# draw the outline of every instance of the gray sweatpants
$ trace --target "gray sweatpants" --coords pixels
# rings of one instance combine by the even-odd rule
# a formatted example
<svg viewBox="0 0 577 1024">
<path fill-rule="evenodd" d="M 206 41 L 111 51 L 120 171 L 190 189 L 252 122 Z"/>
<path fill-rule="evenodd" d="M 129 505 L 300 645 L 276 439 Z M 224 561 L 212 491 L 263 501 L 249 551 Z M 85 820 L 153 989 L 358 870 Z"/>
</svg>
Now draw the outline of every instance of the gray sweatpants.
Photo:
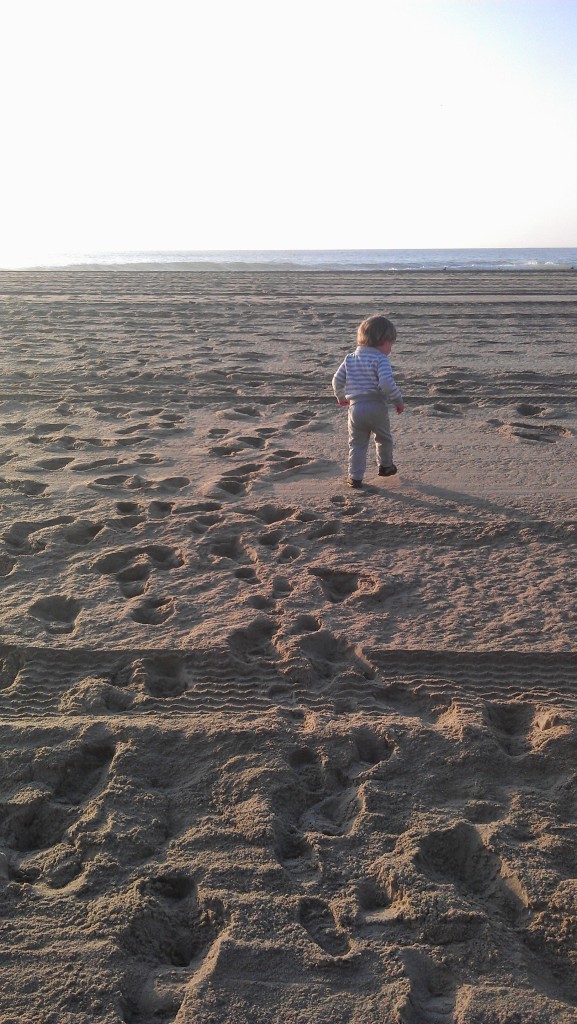
<svg viewBox="0 0 577 1024">
<path fill-rule="evenodd" d="M 349 477 L 356 479 L 362 479 L 366 470 L 367 452 L 371 434 L 375 435 L 375 444 L 377 465 L 390 466 L 393 461 L 393 444 L 387 404 L 383 398 L 368 396 L 351 401 L 348 417 L 349 461 Z"/>
</svg>

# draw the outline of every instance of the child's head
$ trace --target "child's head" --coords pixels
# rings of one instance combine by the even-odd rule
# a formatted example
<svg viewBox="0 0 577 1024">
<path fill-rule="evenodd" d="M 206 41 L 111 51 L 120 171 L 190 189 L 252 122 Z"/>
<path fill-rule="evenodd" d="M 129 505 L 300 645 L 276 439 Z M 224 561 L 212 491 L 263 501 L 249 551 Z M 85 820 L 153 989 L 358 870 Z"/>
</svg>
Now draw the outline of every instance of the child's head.
<svg viewBox="0 0 577 1024">
<path fill-rule="evenodd" d="M 388 341 L 391 345 L 396 339 L 396 330 L 393 323 L 387 318 L 381 315 L 374 315 L 362 321 L 357 330 L 357 345 L 378 348 Z"/>
</svg>

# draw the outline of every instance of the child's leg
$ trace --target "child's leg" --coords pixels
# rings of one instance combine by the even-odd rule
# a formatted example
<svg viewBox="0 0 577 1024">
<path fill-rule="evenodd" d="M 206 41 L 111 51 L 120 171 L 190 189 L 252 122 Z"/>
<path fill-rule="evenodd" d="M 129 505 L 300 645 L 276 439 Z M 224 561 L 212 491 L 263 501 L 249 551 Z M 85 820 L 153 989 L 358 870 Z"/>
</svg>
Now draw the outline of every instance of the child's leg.
<svg viewBox="0 0 577 1024">
<path fill-rule="evenodd" d="M 377 465 L 387 467 L 393 465 L 393 439 L 390 426 L 389 414 L 386 405 L 383 404 L 379 407 L 378 414 L 374 419 L 373 429 L 375 436 L 375 444 Z"/>
<path fill-rule="evenodd" d="M 348 420 L 349 460 L 348 459 L 349 477 L 353 479 L 362 480 L 366 469 L 367 453 L 371 431 L 371 427 L 365 421 L 363 414 L 363 403 L 359 402 L 350 404 Z"/>
</svg>

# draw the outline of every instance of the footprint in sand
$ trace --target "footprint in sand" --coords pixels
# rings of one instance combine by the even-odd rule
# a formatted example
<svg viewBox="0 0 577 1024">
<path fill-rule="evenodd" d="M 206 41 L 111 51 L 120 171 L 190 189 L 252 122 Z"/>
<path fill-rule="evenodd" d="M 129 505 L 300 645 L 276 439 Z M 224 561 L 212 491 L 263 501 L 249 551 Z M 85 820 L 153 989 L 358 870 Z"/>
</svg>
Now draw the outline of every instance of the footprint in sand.
<svg viewBox="0 0 577 1024">
<path fill-rule="evenodd" d="M 258 543 L 264 547 L 275 548 L 281 543 L 284 538 L 284 534 L 282 530 L 270 530 L 262 534 L 258 538 Z"/>
<path fill-rule="evenodd" d="M 150 564 L 145 559 L 141 562 L 137 561 L 127 567 L 116 574 L 115 577 L 120 587 L 121 592 L 125 597 L 130 598 L 142 595 L 146 589 L 146 582 L 150 576 L 151 570 Z"/>
<path fill-rule="evenodd" d="M 522 439 L 544 443 L 554 443 L 561 437 L 571 437 L 571 431 L 561 425 L 548 423 L 544 424 L 526 423 L 513 421 L 505 425 L 510 429 L 511 434 Z"/>
<path fill-rule="evenodd" d="M 154 481 L 153 486 L 153 490 L 163 493 L 171 493 L 186 488 L 191 482 L 188 477 L 180 476 L 170 477 Z"/>
<path fill-rule="evenodd" d="M 298 881 L 304 883 L 319 880 L 321 873 L 319 855 L 302 832 L 299 826 L 300 814 L 287 812 L 284 807 L 277 812 L 274 823 L 274 852 L 277 859 L 284 869 Z M 318 798 L 316 794 L 322 789 L 324 774 L 317 754 L 309 748 L 302 748 L 293 752 L 289 759 L 289 763 L 294 773 L 294 780 L 289 784 L 289 788 L 294 790 L 294 798 L 290 803 L 295 807 L 302 806 L 303 798 L 306 806 Z"/>
<path fill-rule="evenodd" d="M 26 427 L 26 420 L 22 419 L 17 421 L 5 421 L 2 425 L 2 429 L 9 433 L 17 433 Z"/>
<path fill-rule="evenodd" d="M 318 578 L 324 595 L 331 603 L 339 603 L 345 600 L 357 591 L 359 586 L 359 573 L 355 571 L 327 569 L 323 567 L 313 566 L 308 569 L 309 574 Z"/>
<path fill-rule="evenodd" d="M 107 575 L 114 575 L 124 596 L 130 598 L 141 595 L 146 589 L 145 585 L 153 569 L 167 571 L 181 567 L 184 563 L 181 553 L 170 547 L 161 545 L 144 545 L 131 547 L 110 552 L 99 558 L 93 565 L 94 571 Z M 138 608 L 135 614 L 145 615 L 154 613 Z M 155 621 L 163 621 L 173 612 L 169 612 Z M 136 621 L 154 621 L 153 619 L 137 618 Z"/>
<path fill-rule="evenodd" d="M 133 1021 L 169 1021 L 183 1013 L 188 1017 L 186 1009 L 186 992 L 191 984 L 191 976 L 201 971 L 226 923 L 224 906 L 218 898 L 203 899 L 194 879 L 185 872 L 167 868 L 135 881 L 128 891 L 101 903 L 101 913 L 109 922 L 119 944 L 135 961 L 135 976 L 127 986 L 128 992 L 123 999 L 123 1019 Z M 142 963 L 147 964 L 148 978 L 143 975 Z"/>
<path fill-rule="evenodd" d="M 304 456 L 300 456 L 298 452 L 288 449 L 278 449 L 269 456 L 267 456 L 267 460 L 270 470 L 276 475 L 282 474 L 287 475 L 303 467 L 312 463 L 312 459 Z"/>
<path fill-rule="evenodd" d="M 185 511 L 191 513 L 205 513 L 203 512 L 211 513 L 219 511 L 222 507 L 221 502 L 210 500 L 206 501 L 196 502 L 192 504 L 187 504 Z"/>
<path fill-rule="evenodd" d="M 429 415 L 433 415 L 457 417 L 464 415 L 461 410 L 445 402 L 435 401 L 428 411 Z"/>
<path fill-rule="evenodd" d="M 259 616 L 247 627 L 234 630 L 229 637 L 229 645 L 232 653 L 243 658 L 250 657 L 260 657 L 274 652 L 270 641 L 278 630 L 279 626 L 277 622 L 267 616 Z"/>
<path fill-rule="evenodd" d="M 178 696 L 187 691 L 189 680 L 186 658 L 168 653 L 166 654 L 151 654 L 140 659 L 124 669 L 116 682 L 142 692 L 155 698 L 166 698 Z"/>
<path fill-rule="evenodd" d="M 137 455 L 134 461 L 138 466 L 157 466 L 165 461 L 153 452 L 142 452 L 141 455 Z"/>
<path fill-rule="evenodd" d="M 290 803 L 279 806 L 274 825 L 276 856 L 287 871 L 301 882 L 311 882 L 319 878 L 320 870 L 319 855 L 310 837 L 314 834 L 337 840 L 353 831 L 361 813 L 359 786 L 373 766 L 390 757 L 393 748 L 384 738 L 367 728 L 360 728 L 341 741 L 342 750 L 333 751 L 324 763 L 312 746 L 299 746 L 289 754 L 288 761 L 292 775 L 292 782 L 287 781 L 287 788 L 294 787 L 294 794 Z M 321 924 L 333 929 L 326 912 L 325 903 L 308 908 L 306 918 L 318 941 L 316 921 L 318 917 L 318 932 L 322 931 Z M 349 946 L 340 938 L 338 947 L 327 951 L 343 953 Z M 347 763 L 346 771 L 341 767 L 334 769 L 330 766 L 335 754 L 339 763 Z M 286 812 L 291 806 L 300 810 L 292 814 Z"/>
<path fill-rule="evenodd" d="M 252 480 L 262 470 L 262 463 L 250 463 L 239 466 L 234 469 L 229 471 L 217 482 L 216 487 L 220 490 L 234 497 L 235 496 L 246 493 Z"/>
<path fill-rule="evenodd" d="M 273 504 L 266 504 L 251 510 L 251 514 L 266 525 L 272 525 L 276 523 L 281 522 L 291 517 L 295 511 L 294 507 L 286 507 Z"/>
<path fill-rule="evenodd" d="M 256 557 L 252 549 L 246 546 L 244 542 L 241 534 L 226 532 L 219 534 L 212 534 L 208 543 L 208 553 L 213 556 L 219 559 L 227 559 L 234 562 L 241 563 L 251 563 L 255 561 Z"/>
<path fill-rule="evenodd" d="M 71 471 L 78 472 L 87 472 L 106 467 L 118 465 L 119 460 L 115 457 L 106 458 L 87 462 L 77 462 L 71 467 Z"/>
<path fill-rule="evenodd" d="M 201 949 L 207 945 L 215 938 L 222 921 L 222 915 L 202 913 L 196 884 L 192 878 L 184 873 L 167 870 L 154 876 L 141 879 L 133 885 L 131 894 L 117 897 L 117 913 L 111 915 L 113 923 L 116 917 L 120 926 L 118 939 L 122 948 L 140 960 L 182 968 L 190 965 Z"/>
<path fill-rule="evenodd" d="M 38 496 L 44 493 L 47 489 L 48 485 L 43 483 L 26 480 L 25 481 L 0 477 L 0 489 L 8 489 L 16 493 L 20 493 L 32 497 Z"/>
<path fill-rule="evenodd" d="M 509 871 L 504 877 L 502 862 L 498 855 L 486 846 L 478 830 L 468 822 L 460 822 L 450 828 L 432 832 L 421 839 L 415 862 L 432 880 L 445 884 L 450 881 L 467 895 L 487 905 L 496 913 L 514 921 L 522 921 L 526 915 L 527 901 L 520 883 Z"/>
<path fill-rule="evenodd" d="M 382 883 L 370 875 L 360 879 L 357 885 L 357 897 L 359 909 L 359 922 L 361 933 L 366 932 L 370 935 L 372 928 L 376 926 L 380 929 L 391 917 L 390 908 L 393 902 L 391 893 L 383 888 Z"/>
<path fill-rule="evenodd" d="M 180 552 L 170 546 L 150 544 L 151 545 L 133 546 L 111 551 L 100 558 L 93 565 L 94 570 L 103 573 L 115 574 L 125 568 L 136 558 L 141 555 L 147 557 L 154 568 L 162 570 L 167 570 L 178 568 L 183 565 L 184 561 Z"/>
<path fill-rule="evenodd" d="M 546 423 L 527 423 L 523 421 L 502 421 L 498 419 L 491 419 L 487 421 L 488 425 L 496 428 L 499 433 L 509 438 L 514 437 L 533 442 L 548 443 L 555 443 L 561 438 L 567 438 L 572 437 L 572 431 L 560 424 Z M 529 406 L 536 409 L 542 408 L 535 406 Z"/>
<path fill-rule="evenodd" d="M 45 422 L 34 425 L 34 433 L 37 435 L 48 435 L 59 432 L 70 426 L 67 422 Z M 74 430 L 74 427 L 70 428 Z"/>
<path fill-rule="evenodd" d="M 60 516 L 52 519 L 35 521 L 19 521 L 12 524 L 7 532 L 1 536 L 8 548 L 21 554 L 29 554 L 44 550 L 46 546 L 46 541 L 38 538 L 32 539 L 33 535 L 40 532 L 56 526 L 68 524 L 73 522 L 73 516 Z"/>
<path fill-rule="evenodd" d="M 53 458 L 46 458 L 39 461 L 35 464 L 38 468 L 52 471 L 56 471 L 64 468 L 72 462 L 74 461 L 73 458 L 61 457 L 57 457 Z"/>
<path fill-rule="evenodd" d="M 266 457 L 268 462 L 282 461 L 299 455 L 297 451 L 290 449 L 280 448 L 282 449 L 276 449 Z"/>
<path fill-rule="evenodd" d="M 348 834 L 352 831 L 359 814 L 359 802 L 357 788 L 353 785 L 326 796 L 314 804 L 301 818 L 299 826 L 305 833 L 317 832 L 321 835 L 329 837 L 336 837 Z"/>
<path fill-rule="evenodd" d="M 61 842 L 68 828 L 73 824 L 75 817 L 70 807 L 52 800 L 44 787 L 28 785 L 20 791 L 16 790 L 12 799 L 4 802 L 2 823 L 0 834 L 2 844 L 13 852 L 10 875 L 18 881 L 31 883 L 37 880 L 41 873 L 41 868 L 28 866 L 23 870 L 18 863 L 20 856 L 29 860 L 29 855 L 37 851 L 48 850 Z"/>
<path fill-rule="evenodd" d="M 116 746 L 113 739 L 108 735 L 99 735 L 99 729 L 93 738 L 84 738 L 80 741 L 73 743 L 65 750 L 64 756 L 56 768 L 53 763 L 53 752 L 47 758 L 46 774 L 50 780 L 55 797 L 62 802 L 76 806 L 83 802 L 96 791 L 103 788 L 107 779 L 110 765 L 116 752 Z"/>
<path fill-rule="evenodd" d="M 364 726 L 362 726 L 353 730 L 351 736 L 356 753 L 357 760 L 348 773 L 352 777 L 366 770 L 366 765 L 375 766 L 390 758 L 394 750 L 394 746 L 387 737 Z"/>
<path fill-rule="evenodd" d="M 410 985 L 410 989 L 405 1001 L 399 1009 L 399 1020 L 413 1023 L 429 1021 L 435 1024 L 453 1024 L 457 990 L 458 986 L 457 980 L 446 967 L 435 964 L 431 958 L 417 949 L 402 950 L 401 957 Z"/>
<path fill-rule="evenodd" d="M 234 572 L 234 577 L 250 584 L 254 584 L 259 582 L 256 572 L 252 567 L 246 566 L 239 566 Z"/>
<path fill-rule="evenodd" d="M 287 675 L 300 683 L 305 682 L 312 692 L 332 691 L 340 707 L 343 701 L 348 702 L 360 699 L 356 684 L 360 684 L 363 694 L 366 689 L 366 681 L 376 678 L 375 667 L 343 637 L 336 635 L 328 629 L 319 629 L 301 635 L 288 643 Z"/>
<path fill-rule="evenodd" d="M 139 434 L 116 439 L 116 447 L 126 447 L 135 446 L 150 440 L 150 436 Z M 138 428 L 130 428 L 133 430 Z"/>
<path fill-rule="evenodd" d="M 158 421 L 159 426 L 164 430 L 176 429 L 177 424 L 184 422 L 184 416 L 180 414 L 167 412 L 163 412 Z"/>
<path fill-rule="evenodd" d="M 107 525 L 111 527 L 117 532 L 121 531 L 124 532 L 133 530 L 133 529 L 146 521 L 146 516 L 141 514 L 135 515 L 124 514 L 116 518 L 111 518 L 107 521 Z"/>
<path fill-rule="evenodd" d="M 523 416 L 539 416 L 546 412 L 546 407 L 532 404 L 521 401 L 515 408 L 518 413 Z"/>
<path fill-rule="evenodd" d="M 95 522 L 88 520 L 83 520 L 79 519 L 71 526 L 63 532 L 63 537 L 68 543 L 80 546 L 86 546 L 92 542 L 104 528 L 104 522 Z"/>
<path fill-rule="evenodd" d="M 279 598 L 285 597 L 293 591 L 293 585 L 287 577 L 283 576 L 276 576 L 272 582 L 272 593 L 274 597 Z"/>
<path fill-rule="evenodd" d="M 328 521 L 315 527 L 307 534 L 307 539 L 312 540 L 327 540 L 337 536 L 341 533 L 342 527 L 341 522 L 334 520 Z"/>
<path fill-rule="evenodd" d="M 239 453 L 245 446 L 237 441 L 232 441 L 225 444 L 213 446 L 208 449 L 209 454 L 221 457 L 228 457 Z"/>
<path fill-rule="evenodd" d="M 286 421 L 285 426 L 288 429 L 296 429 L 302 427 L 307 426 L 316 418 L 317 414 L 316 412 L 309 410 L 305 410 L 291 415 Z"/>
<path fill-rule="evenodd" d="M 9 650 L 0 656 L 0 690 L 10 689 L 18 681 L 20 673 L 25 664 L 25 658 L 23 654 L 16 650 Z"/>
<path fill-rule="evenodd" d="M 116 510 L 120 516 L 133 516 L 142 512 L 142 508 L 139 503 L 130 501 L 120 501 L 116 503 Z"/>
<path fill-rule="evenodd" d="M 89 486 L 98 487 L 121 487 L 126 486 L 134 488 L 142 486 L 144 482 L 139 478 L 120 474 L 117 474 L 106 477 L 99 477 L 93 480 Z"/>
<path fill-rule="evenodd" d="M 188 522 L 188 527 L 193 534 L 202 535 L 213 526 L 218 525 L 222 520 L 222 516 L 218 513 L 202 513 L 195 516 Z"/>
<path fill-rule="evenodd" d="M 344 956 L 350 950 L 350 940 L 346 933 L 338 926 L 332 911 L 328 903 L 321 899 L 313 897 L 308 897 L 300 900 L 298 910 L 298 920 L 313 941 L 326 953 L 333 957 Z"/>
<path fill-rule="evenodd" d="M 28 865 L 19 881 L 35 881 L 42 873 L 41 864 L 29 865 L 29 854 L 50 849 L 63 841 L 66 831 L 77 820 L 77 808 L 105 785 L 109 767 L 115 752 L 115 745 L 111 737 L 95 735 L 93 739 L 88 736 L 57 747 L 53 744 L 39 748 L 34 759 L 34 776 L 43 780 L 41 785 L 30 783 L 27 776 L 25 785 L 5 804 L 0 829 L 1 841 L 15 852 L 15 873 L 18 878 L 23 866 L 18 864 L 18 858 L 25 855 Z M 60 887 L 70 881 L 71 877 L 45 879 Z M 70 872 L 70 865 L 65 872 Z"/>
<path fill-rule="evenodd" d="M 530 749 L 529 734 L 535 718 L 536 710 L 532 704 L 521 702 L 512 702 L 500 704 L 488 704 L 484 711 L 484 719 L 499 747 L 510 757 L 517 757 L 526 754 Z"/>
<path fill-rule="evenodd" d="M 347 770 L 328 774 L 323 786 L 316 799 L 301 817 L 299 827 L 305 833 L 317 832 L 323 836 L 336 837 L 347 835 L 352 832 L 362 814 L 359 787 L 373 767 L 390 758 L 394 748 L 387 739 L 365 726 L 353 731 L 349 738 L 347 754 L 348 763 Z"/>
<path fill-rule="evenodd" d="M 28 610 L 29 615 L 43 623 L 47 632 L 56 635 L 70 633 L 74 630 L 77 618 L 82 608 L 80 602 L 73 598 L 60 595 L 55 595 L 40 599 L 30 606 Z"/>
<path fill-rule="evenodd" d="M 220 413 L 219 417 L 227 420 L 250 419 L 260 418 L 261 414 L 257 408 L 253 406 L 247 406 L 245 407 L 235 407 L 225 412 Z"/>
<path fill-rule="evenodd" d="M 92 481 L 88 486 L 99 488 L 103 487 L 110 488 L 126 488 L 134 490 L 151 490 L 163 493 L 170 493 L 182 489 L 190 484 L 190 479 L 186 477 L 171 477 L 152 481 L 136 475 L 132 476 L 118 474 L 105 477 L 99 477 Z"/>
<path fill-rule="evenodd" d="M 11 574 L 14 569 L 16 565 L 16 561 L 8 555 L 4 553 L 0 553 L 0 577 L 6 577 Z"/>
<path fill-rule="evenodd" d="M 165 519 L 173 513 L 174 506 L 174 502 L 157 500 L 149 503 L 148 508 L 148 517 L 151 519 Z"/>
<path fill-rule="evenodd" d="M 296 617 L 288 631 L 289 633 L 297 635 L 305 633 L 318 631 L 322 625 L 320 620 L 314 615 L 305 613 L 296 616 Z"/>
<path fill-rule="evenodd" d="M 247 447 L 256 449 L 260 449 L 264 448 L 266 443 L 264 439 L 261 437 L 253 435 L 242 435 L 237 438 L 237 442 L 243 447 Z"/>
<path fill-rule="evenodd" d="M 268 596 L 265 594 L 256 594 L 250 596 L 247 601 L 248 605 L 260 611 L 273 612 L 276 610 L 276 604 L 273 598 Z M 255 583 L 259 581 L 255 579 Z"/>
<path fill-rule="evenodd" d="M 295 545 L 291 545 L 289 544 L 282 547 L 276 560 L 278 564 L 284 564 L 296 560 L 301 554 L 301 550 Z"/>
<path fill-rule="evenodd" d="M 152 597 L 146 598 L 130 611 L 130 617 L 136 622 L 147 625 L 162 625 L 174 612 L 174 601 L 170 598 L 162 596 Z"/>
</svg>

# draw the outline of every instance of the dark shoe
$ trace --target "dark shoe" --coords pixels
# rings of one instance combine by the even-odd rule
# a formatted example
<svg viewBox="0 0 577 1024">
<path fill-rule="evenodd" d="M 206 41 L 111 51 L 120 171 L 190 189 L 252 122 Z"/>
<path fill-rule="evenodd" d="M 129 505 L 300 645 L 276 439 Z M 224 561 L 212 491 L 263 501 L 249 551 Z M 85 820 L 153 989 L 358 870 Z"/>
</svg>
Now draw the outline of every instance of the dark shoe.
<svg viewBox="0 0 577 1024">
<path fill-rule="evenodd" d="M 362 480 L 348 477 L 347 482 L 348 486 L 355 489 L 362 489 Z"/>
<path fill-rule="evenodd" d="M 390 464 L 392 465 L 386 467 L 382 465 L 379 466 L 378 473 L 379 476 L 388 477 L 397 474 L 398 470 L 395 464 Z"/>
</svg>

